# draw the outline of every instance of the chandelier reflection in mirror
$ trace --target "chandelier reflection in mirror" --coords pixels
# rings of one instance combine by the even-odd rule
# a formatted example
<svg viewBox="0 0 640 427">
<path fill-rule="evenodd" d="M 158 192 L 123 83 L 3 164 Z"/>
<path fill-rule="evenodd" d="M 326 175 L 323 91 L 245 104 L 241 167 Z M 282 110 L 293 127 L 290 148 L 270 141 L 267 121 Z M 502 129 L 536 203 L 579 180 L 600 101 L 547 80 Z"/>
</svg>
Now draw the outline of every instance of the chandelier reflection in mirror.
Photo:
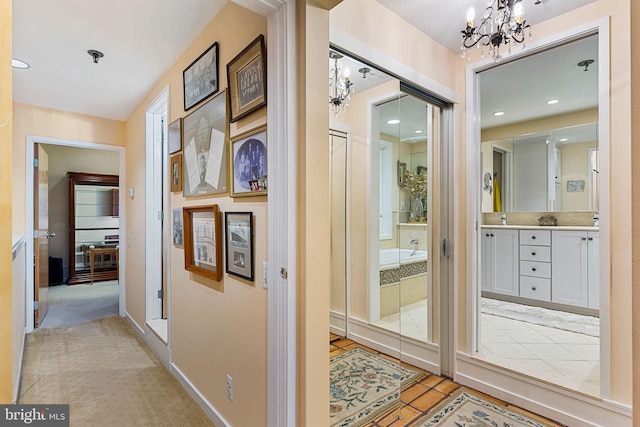
<svg viewBox="0 0 640 427">
<path fill-rule="evenodd" d="M 330 108 L 334 115 L 338 115 L 343 112 L 350 102 L 351 96 L 354 92 L 354 84 L 349 80 L 350 72 L 348 67 L 346 67 L 343 73 L 338 66 L 338 59 L 340 59 L 344 56 L 334 51 L 330 51 L 329 57 L 334 60 L 333 68 L 330 70 L 329 97 Z"/>
<path fill-rule="evenodd" d="M 474 26 L 475 10 L 471 6 L 467 13 L 467 24 L 465 30 L 461 31 L 463 36 L 461 48 L 461 57 L 471 57 L 467 50 L 475 46 L 481 50 L 481 57 L 484 57 L 484 48 L 488 45 L 490 54 L 495 62 L 499 62 L 503 58 L 500 54 L 500 46 L 505 45 L 508 49 L 510 55 L 513 43 L 522 44 L 525 49 L 525 29 L 531 38 L 531 26 L 527 24 L 524 18 L 524 11 L 521 0 L 488 0 L 484 15 L 478 26 Z"/>
</svg>

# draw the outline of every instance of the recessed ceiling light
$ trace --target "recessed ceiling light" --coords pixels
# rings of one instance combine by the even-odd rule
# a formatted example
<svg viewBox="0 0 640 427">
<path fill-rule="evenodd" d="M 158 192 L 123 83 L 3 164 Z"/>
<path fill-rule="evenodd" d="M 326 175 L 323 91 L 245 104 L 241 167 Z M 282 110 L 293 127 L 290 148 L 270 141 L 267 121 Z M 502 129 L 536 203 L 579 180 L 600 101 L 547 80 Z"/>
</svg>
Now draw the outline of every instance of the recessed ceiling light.
<svg viewBox="0 0 640 427">
<path fill-rule="evenodd" d="M 11 64 L 13 68 L 24 69 L 28 69 L 30 66 L 26 62 L 13 58 L 12 57 Z"/>
<path fill-rule="evenodd" d="M 551 105 L 559 103 L 559 100 L 558 99 L 552 99 L 546 102 L 548 103 L 546 104 Z"/>
<path fill-rule="evenodd" d="M 494 113 L 493 112 L 494 116 L 503 116 L 505 114 L 504 111 L 499 111 Z"/>
<path fill-rule="evenodd" d="M 414 133 L 417 134 L 421 134 L 423 131 L 419 129 L 417 130 L 415 130 Z"/>
<path fill-rule="evenodd" d="M 387 121 L 387 124 L 392 125 L 399 124 L 400 122 L 400 120 L 396 119 L 392 119 Z"/>
<path fill-rule="evenodd" d="M 564 142 L 568 141 L 568 138 L 563 138 L 559 139 L 560 142 Z"/>
</svg>

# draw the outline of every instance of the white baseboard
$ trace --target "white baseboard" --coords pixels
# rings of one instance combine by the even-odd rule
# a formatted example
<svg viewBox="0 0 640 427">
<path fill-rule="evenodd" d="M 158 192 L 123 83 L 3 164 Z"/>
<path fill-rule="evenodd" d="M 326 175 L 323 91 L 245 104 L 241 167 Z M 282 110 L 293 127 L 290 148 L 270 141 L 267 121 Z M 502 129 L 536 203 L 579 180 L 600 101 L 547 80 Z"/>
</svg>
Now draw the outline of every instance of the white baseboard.
<svg viewBox="0 0 640 427">
<path fill-rule="evenodd" d="M 440 358 L 438 346 L 409 338 L 399 338 L 398 334 L 372 325 L 360 319 L 351 317 L 348 322 L 350 326 L 348 331 L 347 338 L 393 357 L 399 358 L 403 361 L 435 374 L 440 375 L 440 371 L 439 360 Z M 402 357 L 399 350 L 401 345 L 402 351 Z"/>
<path fill-rule="evenodd" d="M 17 382 L 13 385 L 12 396 L 12 401 L 14 404 L 17 403 L 18 396 L 19 396 L 21 380 L 22 376 L 22 367 L 23 363 L 25 346 L 27 330 L 28 329 L 24 328 L 21 339 L 20 350 L 20 355 L 18 364 L 17 377 Z"/>
<path fill-rule="evenodd" d="M 346 336 L 345 319 L 345 314 L 330 310 L 330 332 L 340 336 L 345 337 Z"/>
<path fill-rule="evenodd" d="M 145 324 L 145 330 L 144 339 L 145 341 L 167 369 L 170 370 L 171 357 L 170 350 L 166 342 L 160 337 L 156 333 L 146 322 Z"/>
<path fill-rule="evenodd" d="M 135 322 L 129 313 L 125 310 L 125 318 L 129 321 L 141 338 L 145 339 L 145 332 L 143 328 Z"/>
<path fill-rule="evenodd" d="M 612 402 L 563 389 L 538 380 L 520 375 L 471 357 L 463 353 L 458 353 L 456 360 L 456 372 L 454 380 L 459 383 L 485 393 L 556 421 L 574 427 L 590 427 L 607 425 L 625 427 L 632 427 L 632 407 L 616 402 Z"/>
<path fill-rule="evenodd" d="M 178 380 L 200 407 L 216 426 L 221 427 L 230 427 L 230 425 L 200 392 L 174 363 L 171 363 L 171 367 L 170 371 Z"/>
</svg>

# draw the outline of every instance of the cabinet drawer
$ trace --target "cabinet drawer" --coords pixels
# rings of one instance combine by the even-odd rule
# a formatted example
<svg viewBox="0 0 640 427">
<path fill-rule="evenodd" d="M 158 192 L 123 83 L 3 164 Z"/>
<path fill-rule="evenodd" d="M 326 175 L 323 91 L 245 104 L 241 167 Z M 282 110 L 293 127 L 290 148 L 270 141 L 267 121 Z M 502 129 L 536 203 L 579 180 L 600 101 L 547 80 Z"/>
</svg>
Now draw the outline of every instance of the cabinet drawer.
<svg viewBox="0 0 640 427">
<path fill-rule="evenodd" d="M 520 260 L 550 262 L 551 260 L 551 248 L 547 246 L 538 246 L 520 245 L 519 251 L 520 253 Z"/>
<path fill-rule="evenodd" d="M 549 246 L 550 246 L 551 242 L 551 232 L 548 230 L 519 230 L 520 244 L 523 245 Z"/>
<path fill-rule="evenodd" d="M 520 276 L 519 292 L 521 297 L 546 301 L 551 301 L 551 279 L 524 276 Z"/>
<path fill-rule="evenodd" d="M 520 261 L 520 275 L 524 275 L 529 276 L 545 278 L 551 278 L 551 265 L 550 263 L 530 261 Z"/>
</svg>

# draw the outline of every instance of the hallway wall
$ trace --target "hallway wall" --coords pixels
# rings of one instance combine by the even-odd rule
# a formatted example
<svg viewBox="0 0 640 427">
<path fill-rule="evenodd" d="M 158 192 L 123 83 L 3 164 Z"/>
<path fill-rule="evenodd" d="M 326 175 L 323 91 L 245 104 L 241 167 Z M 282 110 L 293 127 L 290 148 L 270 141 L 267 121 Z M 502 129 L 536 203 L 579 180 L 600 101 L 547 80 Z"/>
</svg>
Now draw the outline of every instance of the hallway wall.
<svg viewBox="0 0 640 427">
<path fill-rule="evenodd" d="M 172 363 L 230 425 L 264 426 L 267 415 L 267 292 L 262 288 L 260 270 L 262 261 L 267 259 L 267 205 L 265 196 L 238 198 L 230 198 L 228 193 L 184 198 L 181 192 L 170 194 L 171 209 L 186 206 L 218 204 L 221 212 L 238 211 L 252 211 L 254 215 L 255 245 L 254 261 L 255 281 L 249 282 L 226 274 L 217 282 L 187 271 L 184 267 L 184 249 L 170 245 L 169 317 Z M 194 111 L 203 104 L 185 112 L 183 101 L 183 70 L 214 42 L 219 42 L 219 89 L 227 88 L 226 64 L 260 34 L 266 35 L 267 27 L 266 19 L 229 1 L 134 110 L 126 122 L 126 141 L 127 151 L 126 188 L 135 188 L 135 197 L 126 201 L 127 222 L 130 240 L 126 261 L 127 301 L 127 312 L 135 323 L 143 329 L 146 320 L 145 283 L 145 114 L 148 107 L 165 87 L 169 87 L 169 123 Z M 231 137 L 266 123 L 266 109 L 262 108 L 237 122 L 231 124 Z M 234 400 L 228 400 L 226 393 L 226 374 L 233 376 Z"/>
</svg>

